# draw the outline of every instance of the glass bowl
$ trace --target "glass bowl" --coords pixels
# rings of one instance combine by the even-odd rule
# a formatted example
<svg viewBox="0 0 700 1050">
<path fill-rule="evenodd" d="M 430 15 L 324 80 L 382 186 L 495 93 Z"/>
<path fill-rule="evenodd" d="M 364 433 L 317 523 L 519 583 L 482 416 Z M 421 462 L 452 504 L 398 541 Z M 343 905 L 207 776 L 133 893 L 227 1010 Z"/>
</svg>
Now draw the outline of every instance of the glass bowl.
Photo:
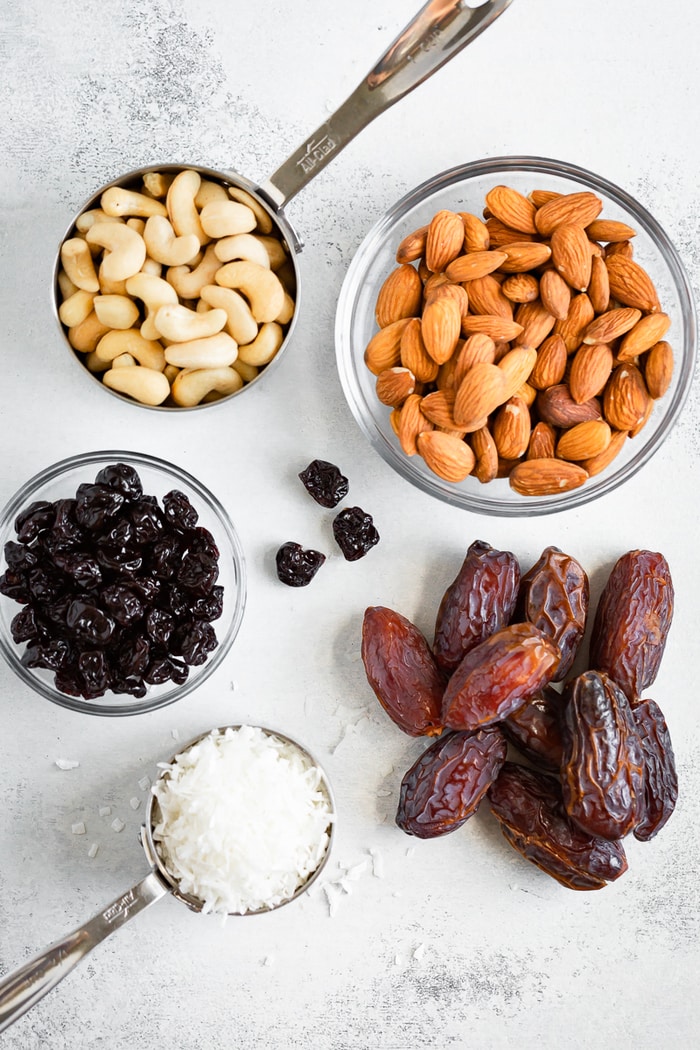
<svg viewBox="0 0 700 1050">
<path fill-rule="evenodd" d="M 202 664 L 190 667 L 187 679 L 180 685 L 171 681 L 147 686 L 146 694 L 141 698 L 109 690 L 101 697 L 90 699 L 68 695 L 56 687 L 53 672 L 46 669 L 27 667 L 22 661 L 25 643 L 15 643 L 11 633 L 11 621 L 24 606 L 0 593 L 0 650 L 12 669 L 25 684 L 47 699 L 70 710 L 91 714 L 116 716 L 143 713 L 163 707 L 187 695 L 211 675 L 226 657 L 240 627 L 246 601 L 246 575 L 243 551 L 235 529 L 226 511 L 214 495 L 192 476 L 178 467 L 160 459 L 137 452 L 106 450 L 76 455 L 48 467 L 24 484 L 10 500 L 0 515 L 0 573 L 7 570 L 6 543 L 16 540 L 15 521 L 19 513 L 36 501 L 53 501 L 73 498 L 80 484 L 94 482 L 97 473 L 108 464 L 123 463 L 135 469 L 141 480 L 144 494 L 156 497 L 160 505 L 165 494 L 175 489 L 185 494 L 199 514 L 197 525 L 205 528 L 212 534 L 220 552 L 218 584 L 223 586 L 223 614 L 212 623 L 219 644 Z"/>
<path fill-rule="evenodd" d="M 676 421 L 688 394 L 695 366 L 697 325 L 690 284 L 677 252 L 658 222 L 631 196 L 607 180 L 584 169 L 558 161 L 534 157 L 506 157 L 478 161 L 438 174 L 404 196 L 370 229 L 351 262 L 340 293 L 335 326 L 337 365 L 342 386 L 354 418 L 374 448 L 401 476 L 425 492 L 452 505 L 478 513 L 507 516 L 541 515 L 580 506 L 613 490 L 637 472 L 659 448 Z M 656 286 L 662 307 L 672 320 L 667 339 L 673 346 L 675 359 L 673 379 L 667 393 L 655 404 L 647 425 L 631 440 L 604 471 L 589 478 L 580 488 L 554 495 L 530 497 L 517 494 L 503 478 L 482 485 L 473 475 L 457 484 L 445 481 L 430 471 L 419 455 L 405 456 L 390 424 L 390 409 L 378 401 L 375 391 L 375 376 L 366 368 L 363 358 L 365 347 L 377 329 L 374 313 L 378 290 L 396 264 L 395 253 L 400 241 L 412 231 L 426 224 L 440 208 L 482 214 L 487 191 L 503 182 L 526 195 L 535 188 L 566 193 L 590 189 L 604 200 L 601 218 L 622 221 L 635 228 L 634 257 L 648 272 Z"/>
</svg>

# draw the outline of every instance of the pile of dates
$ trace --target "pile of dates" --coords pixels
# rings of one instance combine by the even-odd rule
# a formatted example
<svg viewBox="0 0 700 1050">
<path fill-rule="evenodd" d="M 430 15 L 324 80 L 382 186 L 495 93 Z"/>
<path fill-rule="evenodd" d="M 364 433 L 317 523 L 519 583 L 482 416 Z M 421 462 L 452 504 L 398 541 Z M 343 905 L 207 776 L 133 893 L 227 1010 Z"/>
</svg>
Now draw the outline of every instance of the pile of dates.
<svg viewBox="0 0 700 1050">
<path fill-rule="evenodd" d="M 639 550 L 629 551 L 617 561 L 605 585 L 593 618 L 586 672 L 574 676 L 570 673 L 583 641 L 589 613 L 589 581 L 579 562 L 555 547 L 548 547 L 524 576 L 514 555 L 475 541 L 439 605 L 432 647 L 410 620 L 386 607 L 368 607 L 363 621 L 362 656 L 368 680 L 386 714 L 408 735 L 436 738 L 402 779 L 396 822 L 408 834 L 430 839 L 457 830 L 486 799 L 508 842 L 526 858 L 570 889 L 599 889 L 628 870 L 622 839 L 630 833 L 646 842 L 660 830 L 674 811 L 678 789 L 673 750 L 665 719 L 657 703 L 641 697 L 656 678 L 672 619 L 674 595 L 669 566 L 662 554 Z M 515 748 L 526 762 L 508 761 L 508 744 Z"/>
<path fill-rule="evenodd" d="M 171 681 L 178 686 L 187 680 L 190 666 L 203 664 L 219 643 L 211 623 L 223 614 L 223 587 L 217 585 L 220 555 L 212 534 L 198 524 L 198 514 L 184 493 L 174 489 L 163 496 L 162 507 L 154 496 L 144 494 L 139 474 L 126 463 L 105 465 L 92 483 L 82 483 L 72 498 L 35 501 L 19 514 L 15 522 L 16 540 L 9 541 L 3 550 L 7 569 L 0 578 L 0 592 L 23 605 L 10 624 L 14 643 L 26 643 L 21 662 L 28 668 L 45 668 L 54 674 L 56 689 L 71 696 L 95 699 L 109 691 L 143 698 L 150 687 Z"/>
</svg>

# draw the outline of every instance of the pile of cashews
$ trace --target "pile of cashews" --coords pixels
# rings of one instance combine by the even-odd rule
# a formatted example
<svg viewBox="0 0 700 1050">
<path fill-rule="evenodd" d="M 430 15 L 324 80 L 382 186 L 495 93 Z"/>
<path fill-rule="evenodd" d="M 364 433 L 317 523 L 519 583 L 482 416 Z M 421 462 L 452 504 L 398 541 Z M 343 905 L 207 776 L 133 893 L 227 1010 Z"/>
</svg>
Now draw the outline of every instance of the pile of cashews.
<svg viewBox="0 0 700 1050">
<path fill-rule="evenodd" d="M 154 171 L 144 174 L 138 190 L 115 186 L 101 194 L 99 205 L 79 215 L 71 235 L 61 246 L 57 285 L 61 302 L 57 313 L 71 345 L 91 372 L 100 376 L 107 387 L 138 402 L 152 406 L 192 407 L 231 395 L 253 380 L 278 352 L 295 309 L 295 272 L 284 242 L 275 234 L 272 219 L 253 196 L 240 188 L 202 178 L 198 172 L 187 168 L 175 175 Z"/>
</svg>

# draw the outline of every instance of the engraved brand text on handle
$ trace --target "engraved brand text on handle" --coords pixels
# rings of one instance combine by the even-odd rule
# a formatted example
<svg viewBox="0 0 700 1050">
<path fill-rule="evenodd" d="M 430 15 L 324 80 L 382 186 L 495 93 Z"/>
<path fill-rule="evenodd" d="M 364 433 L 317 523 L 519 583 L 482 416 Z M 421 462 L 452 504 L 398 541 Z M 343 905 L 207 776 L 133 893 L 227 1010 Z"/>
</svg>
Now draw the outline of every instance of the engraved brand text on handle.
<svg viewBox="0 0 700 1050">
<path fill-rule="evenodd" d="M 127 914 L 131 907 L 136 902 L 136 897 L 133 890 L 130 890 L 106 909 L 103 914 L 103 917 L 106 922 L 110 923 L 119 917 Z"/>
<path fill-rule="evenodd" d="M 312 171 L 322 159 L 329 155 L 335 149 L 338 144 L 328 133 L 318 140 L 312 140 L 307 144 L 306 149 L 303 155 L 297 162 L 304 173 L 308 173 Z"/>
</svg>

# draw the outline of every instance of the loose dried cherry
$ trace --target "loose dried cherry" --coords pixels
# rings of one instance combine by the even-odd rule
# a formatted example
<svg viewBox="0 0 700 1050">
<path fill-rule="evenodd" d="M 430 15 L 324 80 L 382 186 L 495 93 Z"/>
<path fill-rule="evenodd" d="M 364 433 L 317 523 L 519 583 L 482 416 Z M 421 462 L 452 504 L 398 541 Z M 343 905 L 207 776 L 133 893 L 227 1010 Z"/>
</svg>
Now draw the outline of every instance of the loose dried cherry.
<svg viewBox="0 0 700 1050">
<path fill-rule="evenodd" d="M 330 509 L 335 508 L 348 493 L 349 489 L 348 479 L 342 474 L 337 466 L 327 461 L 315 459 L 298 475 L 306 489 L 316 502 L 322 506 Z"/>
<path fill-rule="evenodd" d="M 355 561 L 367 554 L 379 541 L 380 537 L 371 515 L 365 512 L 359 507 L 352 507 L 341 510 L 333 521 L 333 530 L 334 536 L 346 560 Z"/>
<path fill-rule="evenodd" d="M 308 585 L 326 560 L 325 555 L 315 550 L 306 550 L 296 543 L 290 541 L 282 545 L 277 552 L 276 556 L 277 576 L 282 583 L 292 587 L 300 587 Z"/>
</svg>

